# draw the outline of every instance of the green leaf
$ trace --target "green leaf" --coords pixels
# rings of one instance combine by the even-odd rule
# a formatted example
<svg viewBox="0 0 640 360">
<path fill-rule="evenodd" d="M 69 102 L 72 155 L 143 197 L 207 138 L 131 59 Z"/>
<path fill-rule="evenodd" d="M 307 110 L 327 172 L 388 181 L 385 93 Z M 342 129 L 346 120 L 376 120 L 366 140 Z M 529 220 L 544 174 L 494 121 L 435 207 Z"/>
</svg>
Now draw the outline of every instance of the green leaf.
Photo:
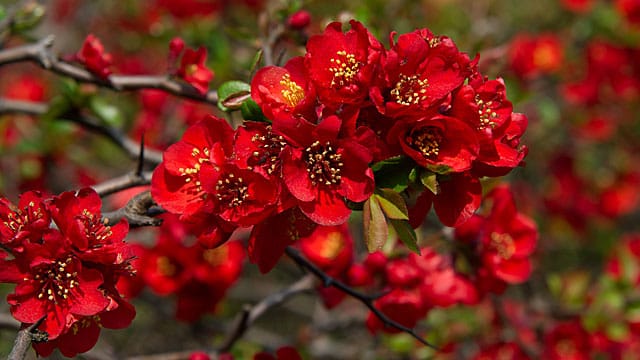
<svg viewBox="0 0 640 360">
<path fill-rule="evenodd" d="M 439 195 L 438 194 L 440 190 L 439 185 L 437 181 L 437 174 L 430 172 L 426 171 L 421 174 L 420 178 L 420 182 L 435 195 Z"/>
<path fill-rule="evenodd" d="M 255 101 L 251 99 L 248 99 L 242 103 L 240 109 L 243 119 L 255 121 L 267 122 L 270 120 L 265 117 L 260 108 Z"/>
<path fill-rule="evenodd" d="M 369 252 L 374 252 L 382 249 L 388 238 L 388 226 L 382 210 L 374 193 L 366 202 L 363 209 L 363 218 L 365 241 Z"/>
<path fill-rule="evenodd" d="M 376 163 L 372 165 L 372 168 L 376 182 L 376 186 L 383 188 L 389 188 L 399 193 L 408 187 L 409 175 L 415 165 L 412 159 L 404 156 L 396 156 Z"/>
<path fill-rule="evenodd" d="M 429 165 L 427 166 L 428 170 L 429 170 L 435 173 L 445 175 L 451 173 L 451 167 L 446 165 Z"/>
<path fill-rule="evenodd" d="M 92 96 L 89 102 L 89 107 L 93 113 L 107 125 L 115 127 L 121 127 L 124 123 L 124 118 L 118 107 L 114 106 L 106 101 L 102 98 L 98 96 Z"/>
<path fill-rule="evenodd" d="M 408 249 L 417 254 L 420 255 L 421 253 L 417 243 L 417 238 L 416 234 L 414 230 L 411 226 L 408 221 L 404 220 L 400 220 L 390 219 L 389 221 L 393 227 L 396 233 L 400 239 L 405 245 Z"/>
<path fill-rule="evenodd" d="M 393 219 L 408 220 L 408 210 L 405 202 L 401 195 L 395 191 L 390 189 L 379 189 L 376 195 L 378 201 L 387 218 Z"/>
<path fill-rule="evenodd" d="M 223 111 L 228 112 L 228 111 L 240 109 L 242 103 L 251 98 L 250 97 L 251 89 L 250 85 L 241 81 L 234 80 L 223 83 L 218 89 L 218 98 L 219 96 L 218 107 Z"/>
<path fill-rule="evenodd" d="M 50 102 L 47 112 L 42 116 L 43 120 L 48 120 L 52 121 L 62 117 L 72 108 L 68 98 L 65 96 L 55 96 Z"/>
</svg>

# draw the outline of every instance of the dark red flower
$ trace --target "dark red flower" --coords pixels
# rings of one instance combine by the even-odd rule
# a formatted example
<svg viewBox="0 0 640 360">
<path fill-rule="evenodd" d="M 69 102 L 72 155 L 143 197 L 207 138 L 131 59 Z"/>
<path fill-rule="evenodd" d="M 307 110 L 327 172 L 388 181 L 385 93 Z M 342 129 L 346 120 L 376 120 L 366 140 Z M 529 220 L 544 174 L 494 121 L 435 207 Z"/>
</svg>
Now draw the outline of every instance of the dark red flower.
<svg viewBox="0 0 640 360">
<path fill-rule="evenodd" d="M 133 254 L 123 240 L 128 230 L 127 224 L 123 221 L 113 226 L 106 226 L 102 220 L 100 211 L 101 203 L 99 196 L 91 189 L 86 188 L 74 193 L 69 191 L 46 202 L 37 192 L 24 194 L 18 207 L 9 206 L 5 199 L 1 199 L 2 215 L 7 217 L 6 227 L 2 234 L 3 238 L 8 234 L 12 241 L 5 247 L 14 251 L 12 260 L 0 259 L 2 273 L 0 280 L 17 284 L 13 293 L 7 295 L 13 317 L 25 324 L 32 324 L 45 317 L 38 329 L 46 331 L 51 342 L 34 346 L 40 355 L 46 356 L 57 346 L 67 357 L 91 349 L 97 340 L 100 326 L 109 327 L 127 327 L 135 313 L 133 307 L 122 299 L 115 287 L 120 277 L 131 273 L 130 261 Z M 50 226 L 50 220 L 54 221 L 55 227 Z M 73 343 L 82 340 L 81 344 Z"/>
<path fill-rule="evenodd" d="M 640 26 L 640 3 L 636 0 L 616 0 L 615 4 L 616 8 L 623 16 L 629 23 L 635 26 Z"/>
<path fill-rule="evenodd" d="M 351 213 L 344 200 L 361 202 L 367 199 L 373 191 L 374 183 L 372 170 L 367 166 L 373 158 L 368 150 L 353 139 L 338 137 L 342 122 L 337 116 L 329 116 L 316 126 L 304 121 L 294 128 L 283 128 L 279 129 L 284 136 L 291 139 L 291 144 L 284 148 L 282 155 L 284 182 L 303 213 L 320 225 L 336 225 L 344 223 Z"/>
<path fill-rule="evenodd" d="M 92 34 L 89 34 L 84 41 L 81 49 L 75 54 L 74 59 L 82 63 L 89 71 L 102 78 L 106 78 L 111 74 L 112 58 L 111 54 L 105 52 L 104 48 L 100 40 Z"/>
<path fill-rule="evenodd" d="M 425 189 L 418 197 L 413 207 L 409 208 L 409 217 L 411 225 L 416 228 L 422 224 L 432 205 L 441 222 L 446 226 L 455 227 L 463 223 L 469 219 L 480 206 L 482 198 L 482 186 L 478 178 L 473 176 L 469 172 L 446 175 L 444 177 L 438 176 L 438 193 L 434 194 L 431 190 Z"/>
<path fill-rule="evenodd" d="M 353 261 L 353 241 L 350 234 L 349 229 L 345 224 L 341 226 L 318 226 L 312 234 L 306 237 L 299 239 L 297 243 L 305 257 L 331 276 L 337 277 L 343 274 L 350 266 Z"/>
<path fill-rule="evenodd" d="M 428 308 L 425 304 L 421 294 L 416 289 L 412 290 L 394 289 L 389 293 L 375 301 L 375 306 L 384 314 L 401 325 L 412 328 L 416 325 L 417 321 L 425 316 Z M 373 334 L 379 331 L 390 333 L 398 333 L 402 331 L 389 326 L 386 326 L 374 313 L 369 313 L 366 323 L 367 327 Z"/>
<path fill-rule="evenodd" d="M 528 279 L 532 270 L 532 266 L 529 258 L 535 248 L 538 234 L 536 226 L 532 219 L 518 212 L 511 191 L 505 186 L 495 187 L 486 199 L 493 202 L 491 211 L 487 218 L 482 234 L 482 259 L 484 264 L 494 276 L 508 283 L 520 283 Z"/>
<path fill-rule="evenodd" d="M 23 243 L 31 240 L 29 239 L 39 239 L 49 228 L 51 218 L 42 196 L 39 192 L 26 192 L 20 196 L 18 206 L 14 205 L 4 198 L 0 198 L 0 242 L 5 248 L 9 248 L 18 252 L 22 251 Z"/>
<path fill-rule="evenodd" d="M 386 79 L 385 89 L 375 86 L 372 90 L 372 98 L 381 112 L 390 117 L 406 116 L 413 117 L 421 117 L 420 113 L 437 105 L 443 99 L 462 84 L 467 77 L 471 75 L 472 63 L 466 54 L 459 52 L 452 40 L 444 36 L 434 36 L 428 29 L 422 29 L 409 33 L 400 35 L 395 43 L 391 38 L 391 48 L 388 52 L 384 66 Z"/>
<path fill-rule="evenodd" d="M 418 121 L 397 121 L 390 130 L 387 139 L 390 143 L 399 143 L 404 153 L 410 157 L 419 165 L 438 173 L 459 173 L 470 169 L 472 163 L 478 155 L 479 143 L 473 129 L 466 123 L 456 118 L 442 115 L 435 115 Z"/>
<path fill-rule="evenodd" d="M 208 90 L 209 82 L 214 78 L 214 74 L 205 64 L 207 55 L 207 51 L 204 47 L 200 47 L 196 50 L 188 48 L 183 51 L 184 43 L 181 38 L 175 38 L 170 43 L 170 48 L 168 57 L 170 73 L 173 73 L 184 80 L 198 90 L 201 94 L 205 94 Z M 176 68 L 175 63 L 178 59 L 181 54 L 180 65 Z"/>
<path fill-rule="evenodd" d="M 317 91 L 319 102 L 335 110 L 345 105 L 358 105 L 363 103 L 368 95 L 370 86 L 379 81 L 381 59 L 384 55 L 384 48 L 362 24 L 352 19 L 350 23 L 351 29 L 343 34 L 341 23 L 335 22 L 328 25 L 322 34 L 313 36 L 308 40 L 305 62 L 311 80 L 314 84 Z"/>
<path fill-rule="evenodd" d="M 535 35 L 535 36 L 521 34 L 514 38 L 511 42 L 508 55 L 510 67 L 517 76 L 522 79 L 528 79 L 545 74 L 553 73 L 559 70 L 562 64 L 564 55 L 560 41 L 556 35 L 550 34 Z"/>
<path fill-rule="evenodd" d="M 590 359 L 591 348 L 589 342 L 589 335 L 578 320 L 559 323 L 547 331 L 544 337 L 544 351 L 543 358 L 551 360 L 585 360 Z"/>
<path fill-rule="evenodd" d="M 311 234 L 317 225 L 307 217 L 297 208 L 292 208 L 283 212 L 273 215 L 253 227 L 249 240 L 248 249 L 249 258 L 251 262 L 257 264 L 260 272 L 265 273 L 270 271 L 275 265 L 284 252 L 287 246 L 291 245 L 301 237 L 305 237 Z"/>
</svg>

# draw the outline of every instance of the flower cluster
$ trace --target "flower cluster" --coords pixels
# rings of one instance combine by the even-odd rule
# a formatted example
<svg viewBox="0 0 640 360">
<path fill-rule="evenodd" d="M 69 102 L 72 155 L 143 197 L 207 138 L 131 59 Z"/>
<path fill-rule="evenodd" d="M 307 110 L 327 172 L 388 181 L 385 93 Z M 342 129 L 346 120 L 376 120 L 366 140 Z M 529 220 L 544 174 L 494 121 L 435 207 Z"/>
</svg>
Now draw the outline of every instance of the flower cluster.
<svg viewBox="0 0 640 360">
<path fill-rule="evenodd" d="M 112 328 L 123 328 L 128 326 L 135 315 L 134 307 L 122 298 L 116 288 L 116 284 L 121 277 L 132 274 L 130 263 L 132 253 L 129 247 L 123 240 L 128 231 L 128 225 L 124 220 L 113 226 L 106 226 L 101 217 L 101 200 L 93 190 L 86 188 L 76 193 L 66 192 L 51 199 L 45 199 L 39 192 L 25 192 L 16 206 L 4 198 L 0 199 L 0 243 L 5 251 L 0 262 L 0 281 L 17 284 L 14 292 L 8 295 L 12 315 L 23 324 L 33 324 L 44 318 L 38 329 L 48 333 L 48 342 L 34 345 L 39 355 L 47 357 L 56 347 L 68 358 L 88 350 L 96 343 L 101 327 Z"/>
<path fill-rule="evenodd" d="M 198 244 L 188 244 L 188 229 L 178 221 L 176 216 L 163 216 L 164 221 L 153 247 L 146 247 L 136 244 L 134 250 L 136 257 L 132 264 L 138 276 L 134 278 L 125 278 L 117 285 L 120 291 L 130 297 L 136 296 L 146 285 L 155 293 L 161 296 L 175 295 L 177 301 L 175 318 L 182 321 L 191 322 L 198 320 L 206 313 L 213 313 L 226 294 L 227 289 L 237 280 L 240 275 L 244 258 L 243 246 L 237 241 L 230 241 L 216 249 L 205 249 Z"/>
<path fill-rule="evenodd" d="M 112 72 L 111 68 L 113 61 L 112 54 L 106 53 L 103 45 L 99 38 L 90 33 L 85 39 L 81 48 L 72 58 L 73 59 L 83 64 L 86 68 L 88 70 L 101 78 L 106 79 Z"/>
<path fill-rule="evenodd" d="M 271 269 L 286 247 L 296 239 L 308 235 L 315 225 L 333 226 L 345 223 L 352 212 L 352 204 L 363 203 L 373 195 L 376 184 L 371 164 L 402 159 L 423 179 L 431 179 L 429 187 L 419 185 L 422 193 L 410 213 L 412 224 L 418 226 L 433 203 L 436 212 L 445 225 L 454 226 L 466 221 L 480 205 L 481 193 L 480 176 L 502 176 L 520 164 L 527 152 L 519 140 L 527 125 L 526 116 L 513 112 L 502 80 L 489 80 L 478 72 L 476 59 L 472 60 L 447 37 L 434 35 L 424 28 L 398 37 L 387 51 L 360 22 L 352 21 L 350 30 L 343 32 L 341 23 L 329 24 L 323 33 L 309 38 L 306 55 L 292 58 L 283 67 L 269 66 L 258 70 L 251 84 L 251 96 L 269 122 L 246 122 L 234 131 L 224 120 L 211 116 L 188 128 L 181 140 L 165 151 L 162 164 L 155 170 L 152 182 L 152 195 L 161 206 L 197 227 L 201 243 L 210 247 L 225 242 L 236 228 L 253 226 L 248 254 L 264 273 Z"/>
</svg>

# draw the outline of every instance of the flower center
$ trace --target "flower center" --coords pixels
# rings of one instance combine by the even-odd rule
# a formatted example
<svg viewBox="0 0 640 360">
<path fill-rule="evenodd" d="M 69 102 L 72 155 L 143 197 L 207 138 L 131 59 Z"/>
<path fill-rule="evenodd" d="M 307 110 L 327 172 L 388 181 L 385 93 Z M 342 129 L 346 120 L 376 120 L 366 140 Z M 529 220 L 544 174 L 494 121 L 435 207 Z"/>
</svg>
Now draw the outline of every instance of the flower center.
<svg viewBox="0 0 640 360">
<path fill-rule="evenodd" d="M 41 284 L 40 292 L 37 296 L 38 299 L 43 299 L 45 298 L 55 304 L 61 299 L 66 300 L 70 294 L 71 290 L 80 284 L 77 280 L 78 273 L 69 268 L 74 267 L 71 265 L 73 260 L 71 256 L 69 256 L 63 260 L 58 260 L 52 264 L 44 267 L 33 278 Z"/>
<path fill-rule="evenodd" d="M 341 87 L 351 84 L 354 80 L 360 67 L 360 63 L 356 59 L 354 54 L 350 54 L 343 50 L 336 52 L 338 56 L 337 58 L 331 58 L 330 61 L 334 66 L 329 67 L 329 71 L 334 75 L 331 83 L 332 88 L 336 86 Z"/>
<path fill-rule="evenodd" d="M 499 256 L 506 260 L 511 258 L 515 252 L 515 246 L 513 238 L 509 234 L 503 233 L 499 233 L 493 232 L 491 235 L 491 240 L 490 247 L 497 252 Z"/>
<path fill-rule="evenodd" d="M 217 266 L 223 264 L 227 260 L 228 254 L 228 250 L 225 246 L 212 249 L 208 249 L 203 252 L 203 258 L 209 265 L 213 266 Z"/>
<path fill-rule="evenodd" d="M 328 234 L 320 249 L 320 255 L 325 258 L 330 259 L 335 259 L 344 246 L 344 243 L 342 239 L 342 235 L 338 232 L 333 232 Z"/>
<path fill-rule="evenodd" d="M 159 273 L 163 276 L 167 277 L 171 277 L 175 275 L 177 271 L 176 267 L 167 256 L 161 256 L 156 259 L 156 268 Z"/>
<path fill-rule="evenodd" d="M 235 207 L 241 205 L 248 196 L 248 187 L 245 183 L 242 177 L 236 177 L 233 173 L 229 173 L 223 176 L 216 182 L 216 197 L 220 203 L 224 204 L 228 207 Z"/>
<path fill-rule="evenodd" d="M 556 351 L 560 356 L 565 357 L 571 357 L 575 355 L 576 355 L 577 351 L 576 347 L 573 341 L 566 339 L 562 339 L 557 343 L 555 347 Z"/>
<path fill-rule="evenodd" d="M 256 145 L 260 149 L 252 153 L 253 160 L 249 160 L 248 162 L 250 166 L 260 166 L 270 175 L 276 171 L 280 163 L 279 156 L 286 144 L 283 137 L 279 135 L 274 135 L 271 131 L 271 126 L 268 126 L 266 135 L 255 134 L 252 138 L 252 142 L 260 144 Z"/>
<path fill-rule="evenodd" d="M 440 38 L 438 37 L 433 37 L 429 39 L 428 40 L 429 46 L 430 48 L 434 48 L 440 44 L 441 42 Z"/>
<path fill-rule="evenodd" d="M 17 233 L 23 229 L 26 224 L 33 222 L 43 217 L 41 209 L 35 207 L 35 203 L 32 201 L 23 209 L 14 208 L 12 213 L 8 213 L 6 221 L 2 223 L 13 232 Z"/>
<path fill-rule="evenodd" d="M 413 104 L 415 105 L 427 99 L 426 93 L 428 85 L 427 79 L 420 79 L 416 74 L 409 77 L 403 74 L 400 74 L 400 78 L 393 89 L 390 92 L 393 99 L 399 104 L 408 106 Z"/>
<path fill-rule="evenodd" d="M 440 144 L 443 138 L 440 129 L 433 127 L 426 127 L 415 132 L 407 138 L 407 142 L 410 146 L 418 151 L 426 158 L 438 157 L 440 150 Z"/>
<path fill-rule="evenodd" d="M 492 120 L 497 119 L 498 115 L 495 111 L 494 112 L 492 107 L 493 105 L 493 101 L 484 101 L 477 95 L 475 96 L 475 101 L 478 107 L 479 123 L 478 130 L 482 130 L 488 127 L 494 128 L 496 123 Z"/>
<path fill-rule="evenodd" d="M 110 226 L 107 226 L 103 223 L 93 214 L 87 209 L 83 209 L 82 214 L 85 217 L 83 218 L 85 225 L 85 234 L 88 239 L 92 240 L 96 239 L 98 243 L 102 243 L 113 234 Z"/>
<path fill-rule="evenodd" d="M 328 141 L 323 146 L 319 141 L 315 141 L 312 145 L 305 149 L 307 169 L 308 174 L 311 181 L 314 186 L 318 184 L 331 185 L 339 184 L 341 180 L 341 170 L 344 164 L 341 161 L 341 154 L 337 154 Z"/>
<path fill-rule="evenodd" d="M 304 98 L 304 90 L 298 84 L 291 80 L 290 74 L 285 74 L 282 78 L 279 83 L 284 87 L 281 91 L 281 93 L 286 102 L 290 107 L 294 107 L 298 105 Z"/>
<path fill-rule="evenodd" d="M 193 182 L 191 189 L 187 189 L 188 192 L 199 193 L 202 191 L 201 182 L 197 179 L 197 175 L 201 169 L 201 165 L 206 162 L 210 162 L 210 153 L 208 148 L 199 149 L 194 147 L 192 151 L 191 155 L 195 160 L 192 167 L 188 168 L 182 168 L 182 167 L 178 169 L 181 175 L 185 177 L 185 183 L 189 183 Z"/>
</svg>

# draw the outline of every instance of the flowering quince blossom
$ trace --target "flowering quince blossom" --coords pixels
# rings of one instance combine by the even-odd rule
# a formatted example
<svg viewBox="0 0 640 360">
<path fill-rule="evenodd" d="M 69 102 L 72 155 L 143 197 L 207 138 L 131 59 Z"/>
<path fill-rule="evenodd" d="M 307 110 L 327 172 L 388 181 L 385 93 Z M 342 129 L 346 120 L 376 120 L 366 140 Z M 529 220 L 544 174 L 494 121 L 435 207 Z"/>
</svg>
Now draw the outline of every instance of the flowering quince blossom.
<svg viewBox="0 0 640 360">
<path fill-rule="evenodd" d="M 336 226 L 348 221 L 354 204 L 363 203 L 373 196 L 376 183 L 371 165 L 393 157 L 407 159 L 420 174 L 433 177 L 435 186 L 418 188 L 416 203 L 409 210 L 411 225 L 419 226 L 432 206 L 445 225 L 456 226 L 469 219 L 480 205 L 482 190 L 479 178 L 485 176 L 502 176 L 521 164 L 527 152 L 519 140 L 527 126 L 526 116 L 513 112 L 502 80 L 485 79 L 477 69 L 477 60 L 459 51 L 451 39 L 433 34 L 426 28 L 392 38 L 389 51 L 359 22 L 353 21 L 345 32 L 339 22 L 328 24 L 323 33 L 309 38 L 304 56 L 294 57 L 283 66 L 268 66 L 258 70 L 251 82 L 251 96 L 268 122 L 262 123 L 248 121 L 234 131 L 220 119 L 212 117 L 190 127 L 181 140 L 165 151 L 162 164 L 155 170 L 152 182 L 152 196 L 161 206 L 197 227 L 200 243 L 210 247 L 222 244 L 238 227 L 252 227 L 248 247 L 249 257 L 264 273 L 272 268 L 287 246 L 310 234 L 316 226 Z M 185 44 L 177 40 L 172 42 L 170 57 L 176 59 Z"/>
<path fill-rule="evenodd" d="M 205 63 L 207 55 L 207 51 L 204 47 L 200 47 L 196 50 L 190 49 L 184 49 L 184 41 L 179 38 L 175 38 L 170 42 L 168 59 L 170 71 L 191 85 L 203 95 L 208 91 L 209 84 L 214 76 L 214 72 L 208 68 Z M 179 67 L 175 68 L 175 63 L 180 57 L 180 63 Z"/>
<path fill-rule="evenodd" d="M 100 40 L 92 34 L 89 34 L 85 39 L 81 48 L 72 58 L 72 59 L 81 63 L 90 71 L 101 78 L 106 79 L 112 72 L 110 68 L 112 66 L 113 60 L 111 54 L 105 52 L 104 47 Z"/>
<path fill-rule="evenodd" d="M 17 207 L 1 199 L 0 213 L 4 226 L 0 239 L 4 248 L 12 252 L 13 259 L 2 258 L 0 281 L 17 283 L 14 292 L 8 295 L 12 315 L 24 324 L 32 324 L 45 317 L 39 328 L 48 334 L 48 342 L 33 344 L 40 356 L 47 356 L 57 347 L 66 356 L 71 357 L 88 350 L 96 343 L 101 327 L 114 328 L 123 328 L 128 326 L 135 314 L 134 308 L 121 297 L 115 287 L 118 278 L 132 274 L 130 263 L 132 254 L 128 246 L 123 240 L 128 231 L 128 225 L 124 220 L 113 226 L 107 226 L 102 222 L 100 209 L 101 203 L 99 196 L 92 189 L 83 189 L 77 193 L 67 192 L 51 199 L 43 199 L 39 193 L 29 192 L 22 196 Z M 51 219 L 56 227 L 49 227 Z"/>
<path fill-rule="evenodd" d="M 524 282 L 530 277 L 532 266 L 529 257 L 534 251 L 537 240 L 537 229 L 532 219 L 518 212 L 512 194 L 506 186 L 500 186 L 493 189 L 486 199 L 492 202 L 490 213 L 485 217 L 476 215 L 464 224 L 456 228 L 456 236 L 459 240 L 473 243 L 478 249 L 483 266 L 488 272 L 482 275 L 488 275 L 500 281 L 512 284 Z"/>
</svg>

